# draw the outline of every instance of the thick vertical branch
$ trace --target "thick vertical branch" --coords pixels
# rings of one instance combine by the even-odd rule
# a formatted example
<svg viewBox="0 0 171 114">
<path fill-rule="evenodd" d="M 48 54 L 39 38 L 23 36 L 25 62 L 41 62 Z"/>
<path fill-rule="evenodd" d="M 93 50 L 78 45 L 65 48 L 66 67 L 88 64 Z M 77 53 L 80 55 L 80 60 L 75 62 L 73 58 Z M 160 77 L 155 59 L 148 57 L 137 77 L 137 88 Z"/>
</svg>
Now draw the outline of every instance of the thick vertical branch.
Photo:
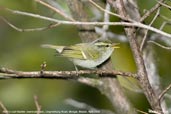
<svg viewBox="0 0 171 114">
<path fill-rule="evenodd" d="M 99 79 L 97 80 L 101 80 L 102 84 L 96 86 L 101 92 L 102 93 L 107 96 L 108 99 L 110 100 L 114 107 L 117 113 L 122 114 L 136 114 L 136 113 L 134 109 L 124 94 L 121 87 L 120 86 L 118 81 L 116 80 L 118 79 L 111 79 L 108 78 L 104 79 Z M 68 5 L 72 13 L 74 19 L 80 21 L 89 21 L 89 20 L 85 11 L 85 9 L 82 2 L 79 0 L 68 0 Z M 80 29 L 79 34 L 83 42 L 90 42 L 96 39 L 97 39 L 97 35 L 94 30 L 94 26 L 90 25 L 79 25 L 78 27 L 79 31 Z M 112 69 L 112 65 L 110 60 L 108 61 L 107 61 L 105 65 L 104 65 L 102 69 L 108 69 L 108 70 Z"/>
<path fill-rule="evenodd" d="M 155 54 L 154 50 L 150 44 L 148 47 L 147 45 L 143 52 L 143 55 L 144 61 L 147 71 L 149 81 L 156 95 L 159 96 L 161 92 L 160 79 L 159 79 L 160 77 L 156 67 L 156 63 L 154 54 Z M 168 114 L 167 111 L 168 113 L 167 109 L 168 110 L 165 100 L 164 99 L 161 101 L 161 105 L 162 109 L 165 113 L 166 114 Z M 160 100 L 159 101 L 160 103 Z"/>
<path fill-rule="evenodd" d="M 153 90 L 149 82 L 147 73 L 144 62 L 142 55 L 140 51 L 139 45 L 136 39 L 136 29 L 133 27 L 128 27 L 124 29 L 126 30 L 125 31 L 127 36 L 133 53 L 137 68 L 138 79 L 141 86 L 150 104 L 153 109 L 154 110 L 160 113 L 162 113 L 162 111 L 159 101 L 158 103 L 158 98 L 154 91 Z M 136 1 L 130 0 L 125 1 L 121 0 L 115 0 L 117 1 L 112 0 L 108 0 L 108 2 L 114 6 L 119 14 L 127 19 L 130 18 L 136 20 L 138 20 L 138 18 L 137 18 L 139 15 L 138 11 L 133 11 L 135 16 L 135 13 L 137 13 L 137 15 L 135 19 L 130 13 L 130 10 L 137 10 L 137 8 L 133 8 L 129 6 L 137 6 L 135 2 Z M 139 18 L 140 20 L 140 17 Z"/>
</svg>

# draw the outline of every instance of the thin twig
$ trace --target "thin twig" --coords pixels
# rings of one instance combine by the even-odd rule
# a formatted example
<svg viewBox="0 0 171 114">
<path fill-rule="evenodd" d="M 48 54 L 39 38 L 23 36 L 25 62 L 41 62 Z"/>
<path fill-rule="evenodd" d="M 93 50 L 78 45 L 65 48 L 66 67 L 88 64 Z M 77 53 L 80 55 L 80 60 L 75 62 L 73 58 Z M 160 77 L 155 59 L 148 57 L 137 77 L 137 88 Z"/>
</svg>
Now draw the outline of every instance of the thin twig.
<svg viewBox="0 0 171 114">
<path fill-rule="evenodd" d="M 166 87 L 161 93 L 158 98 L 159 100 L 160 102 L 163 97 L 171 87 L 171 84 L 168 84 L 170 85 Z"/>
<path fill-rule="evenodd" d="M 147 29 L 146 28 L 145 34 L 142 40 L 140 47 L 140 50 L 141 52 L 143 48 L 146 40 L 147 39 L 147 35 L 149 30 Z M 159 16 L 160 12 L 160 8 L 159 8 L 156 13 L 156 14 L 150 23 L 149 26 L 151 26 L 157 18 Z"/>
<path fill-rule="evenodd" d="M 171 6 L 170 6 L 159 1 L 157 1 L 159 4 L 169 9 L 170 10 L 171 10 Z"/>
<path fill-rule="evenodd" d="M 171 19 L 165 16 L 160 14 L 159 17 L 160 17 L 165 20 L 162 24 L 160 28 L 158 29 L 163 30 L 164 26 L 167 25 L 171 25 Z"/>
<path fill-rule="evenodd" d="M 103 31 L 102 38 L 104 39 L 108 39 L 107 34 L 107 30 L 109 29 L 109 25 L 103 25 L 102 29 L 103 27 Z M 110 22 L 110 17 L 109 13 L 105 12 L 104 15 L 104 22 Z M 109 3 L 106 3 L 106 8 L 105 9 L 106 11 L 110 11 L 110 7 Z"/>
<path fill-rule="evenodd" d="M 160 17 L 165 20 L 162 24 L 160 28 L 160 30 L 163 30 L 164 26 L 167 25 L 171 25 L 171 19 L 165 16 L 160 14 L 159 17 Z M 165 41 L 164 39 L 163 41 Z"/>
<path fill-rule="evenodd" d="M 159 3 L 158 3 L 148 11 L 141 17 L 140 22 L 142 22 L 148 17 L 162 5 Z M 158 2 L 162 2 L 166 0 L 161 0 Z"/>
<path fill-rule="evenodd" d="M 128 42 L 128 40 L 126 36 L 124 35 L 115 34 L 115 33 L 108 31 L 107 32 L 103 30 L 103 29 L 99 27 L 95 27 L 95 30 L 97 34 L 102 35 L 103 35 L 104 32 L 106 32 L 107 36 L 107 38 L 111 39 L 115 39 L 122 42 Z"/>
<path fill-rule="evenodd" d="M 171 38 L 171 34 L 169 34 L 165 32 L 159 30 L 153 27 L 151 27 L 147 25 L 137 22 L 135 22 L 135 21 L 131 23 L 127 22 L 83 22 L 77 21 L 73 22 L 69 21 L 58 20 L 56 19 L 43 16 L 36 14 L 25 12 L 15 10 L 7 9 L 6 7 L 6 10 L 12 12 L 10 13 L 16 14 L 28 16 L 41 19 L 49 21 L 54 22 L 61 24 L 72 25 L 105 25 L 120 26 L 127 26 L 138 27 L 150 30 L 157 33 L 167 37 L 170 38 Z"/>
<path fill-rule="evenodd" d="M 39 105 L 38 98 L 35 94 L 34 99 L 34 101 L 36 106 L 37 112 L 37 114 L 40 114 L 41 112 L 41 105 Z"/>
<path fill-rule="evenodd" d="M 76 108 L 83 110 L 88 110 L 90 114 L 91 113 L 95 113 L 108 114 L 114 114 L 112 111 L 108 110 L 94 108 L 94 107 L 87 104 L 86 103 L 77 101 L 73 99 L 66 99 L 65 102 L 67 105 L 70 105 Z"/>
<path fill-rule="evenodd" d="M 143 114 L 150 114 L 148 113 L 137 109 L 136 111 Z"/>
<path fill-rule="evenodd" d="M 161 25 L 159 29 L 159 30 L 163 30 L 163 29 L 167 23 L 165 20 Z"/>
<path fill-rule="evenodd" d="M 70 17 L 60 10 L 50 5 L 45 2 L 44 2 L 41 0 L 36 0 L 34 1 L 38 2 L 43 5 L 54 11 L 62 16 L 67 19 L 71 21 L 76 21 L 74 19 Z"/>
<path fill-rule="evenodd" d="M 17 31 L 22 32 L 27 32 L 40 31 L 46 30 L 52 28 L 57 27 L 55 26 L 61 25 L 59 23 L 51 24 L 45 27 L 38 28 L 26 29 L 19 28 L 14 25 L 8 21 L 8 20 L 3 17 L 0 17 L 3 21 L 9 25 L 9 26 Z"/>
<path fill-rule="evenodd" d="M 164 49 L 171 50 L 171 47 L 167 47 L 163 45 L 161 45 L 161 44 L 151 40 L 149 41 L 148 42 L 148 43 L 152 43 Z"/>
<path fill-rule="evenodd" d="M 2 102 L 0 100 L 0 106 L 3 110 L 2 113 L 5 114 L 9 114 L 8 110 L 6 108 Z"/>
<path fill-rule="evenodd" d="M 104 22 L 110 22 L 110 15 L 106 12 L 104 14 Z M 109 3 L 106 3 L 106 11 L 108 11 L 110 12 L 110 7 Z M 109 25 L 104 25 L 103 28 L 106 32 L 107 31 L 109 27 Z"/>
<path fill-rule="evenodd" d="M 40 78 L 61 79 L 70 79 L 79 78 L 78 74 L 79 75 L 94 74 L 98 74 L 100 78 L 101 77 L 103 78 L 108 77 L 115 78 L 117 74 L 118 75 L 129 77 L 135 77 L 136 79 L 136 74 L 135 74 L 128 72 L 124 72 L 113 70 L 113 71 L 97 70 L 87 70 L 71 71 L 43 71 L 43 73 L 42 73 L 39 71 L 26 72 L 22 71 L 18 71 L 5 68 L 0 68 L 0 73 L 10 74 L 11 75 L 1 76 L 0 75 L 0 79 L 17 78 Z"/>
<path fill-rule="evenodd" d="M 53 0 L 46 0 L 46 4 L 47 3 L 56 8 L 62 11 L 66 14 L 69 15 L 69 13 L 67 14 L 64 7 L 62 7 L 64 6 L 60 4 L 59 1 Z"/>
<path fill-rule="evenodd" d="M 148 112 L 152 114 L 162 114 L 159 112 L 154 110 L 148 109 Z"/>
<path fill-rule="evenodd" d="M 171 19 L 165 16 L 160 14 L 159 17 L 160 17 L 165 20 L 169 22 L 171 22 Z"/>
<path fill-rule="evenodd" d="M 124 20 L 126 19 L 121 16 L 115 13 L 109 11 L 103 8 L 97 4 L 92 0 L 87 0 L 95 6 L 102 11 L 114 16 L 118 17 Z M 130 21 L 131 21 L 131 20 L 130 19 Z"/>
</svg>

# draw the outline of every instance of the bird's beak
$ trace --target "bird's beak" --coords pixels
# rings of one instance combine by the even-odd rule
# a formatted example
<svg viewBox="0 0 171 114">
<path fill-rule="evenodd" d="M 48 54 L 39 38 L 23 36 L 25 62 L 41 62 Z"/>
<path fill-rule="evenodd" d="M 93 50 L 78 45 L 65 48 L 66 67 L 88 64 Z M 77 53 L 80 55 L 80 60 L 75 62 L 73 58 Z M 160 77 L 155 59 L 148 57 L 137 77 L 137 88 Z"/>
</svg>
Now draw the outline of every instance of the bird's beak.
<svg viewBox="0 0 171 114">
<path fill-rule="evenodd" d="M 117 45 L 120 45 L 120 43 L 113 43 L 111 47 L 114 48 L 121 48 Z"/>
</svg>

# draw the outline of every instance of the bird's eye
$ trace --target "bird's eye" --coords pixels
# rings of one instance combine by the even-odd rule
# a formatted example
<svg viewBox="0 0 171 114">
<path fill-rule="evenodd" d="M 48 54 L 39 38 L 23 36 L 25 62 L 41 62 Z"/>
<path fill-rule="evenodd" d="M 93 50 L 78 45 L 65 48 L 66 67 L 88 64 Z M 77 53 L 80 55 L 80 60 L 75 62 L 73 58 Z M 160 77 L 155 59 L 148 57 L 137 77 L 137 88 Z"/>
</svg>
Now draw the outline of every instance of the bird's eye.
<svg viewBox="0 0 171 114">
<path fill-rule="evenodd" d="M 109 44 L 107 44 L 106 47 L 109 47 Z"/>
</svg>

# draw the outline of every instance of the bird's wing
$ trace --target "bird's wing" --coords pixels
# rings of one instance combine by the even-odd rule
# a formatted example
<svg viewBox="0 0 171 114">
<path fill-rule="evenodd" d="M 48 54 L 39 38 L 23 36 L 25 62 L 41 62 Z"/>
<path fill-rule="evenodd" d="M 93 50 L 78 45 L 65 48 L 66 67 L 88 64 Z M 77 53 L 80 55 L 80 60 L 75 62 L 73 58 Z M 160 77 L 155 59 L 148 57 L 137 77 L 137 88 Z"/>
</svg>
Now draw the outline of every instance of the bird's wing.
<svg viewBox="0 0 171 114">
<path fill-rule="evenodd" d="M 64 48 L 62 55 L 67 57 L 81 59 L 87 60 L 85 59 L 93 60 L 98 59 L 100 55 L 100 53 L 97 49 L 92 46 L 94 45 L 83 43 L 75 45 L 71 46 L 68 46 Z"/>
<path fill-rule="evenodd" d="M 93 48 L 95 47 L 91 46 L 93 45 L 85 44 L 90 46 L 83 46 L 86 45 L 82 43 L 80 44 L 69 46 L 58 46 L 54 45 L 46 44 L 41 45 L 42 47 L 47 48 L 55 49 L 59 54 L 65 57 L 77 59 L 81 59 L 84 60 L 89 59 L 93 60 L 98 58 L 100 56 L 100 52 Z"/>
<path fill-rule="evenodd" d="M 89 59 L 94 60 L 99 58 L 100 54 L 99 50 L 98 50 L 92 46 L 90 45 L 88 46 L 85 48 L 86 47 L 82 48 L 82 52 L 85 57 Z"/>
<path fill-rule="evenodd" d="M 86 58 L 83 53 L 82 54 L 81 47 L 78 45 L 75 45 L 71 46 L 67 46 L 64 48 L 62 53 L 60 54 L 62 55 L 69 58 L 78 59 L 86 59 Z"/>
</svg>

